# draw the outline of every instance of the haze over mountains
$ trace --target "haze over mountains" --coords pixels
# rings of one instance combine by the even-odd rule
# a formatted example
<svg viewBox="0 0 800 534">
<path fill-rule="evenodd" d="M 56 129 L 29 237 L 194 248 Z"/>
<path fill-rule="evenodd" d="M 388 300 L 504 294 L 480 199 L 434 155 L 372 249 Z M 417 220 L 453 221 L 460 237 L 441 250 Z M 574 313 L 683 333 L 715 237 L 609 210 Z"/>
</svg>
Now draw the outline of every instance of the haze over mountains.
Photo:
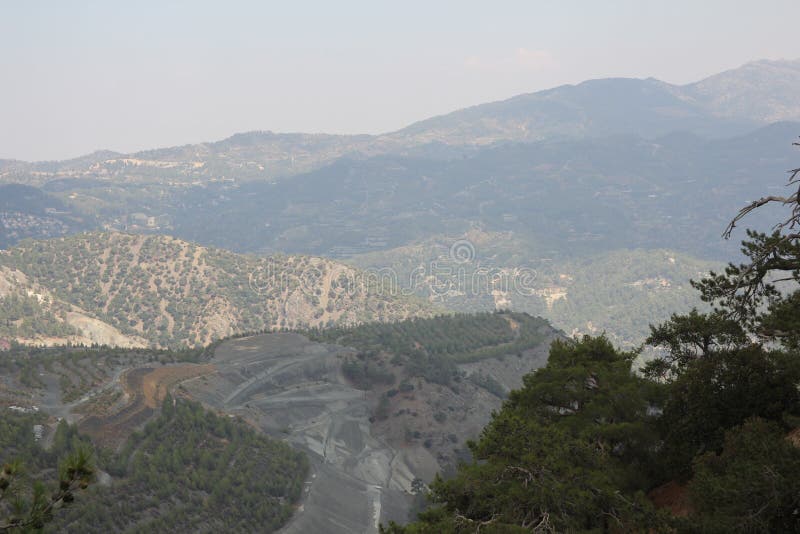
<svg viewBox="0 0 800 534">
<path fill-rule="evenodd" d="M 656 137 L 677 131 L 683 131 L 715 137 L 726 137 L 746 132 L 758 126 L 780 121 L 800 121 L 800 106 L 796 92 L 800 76 L 800 60 L 761 60 L 681 87 L 653 79 L 600 79 L 517 96 L 501 101 L 479 105 L 418 122 L 398 131 L 374 136 L 255 132 L 237 134 L 223 141 L 144 151 L 128 155 L 101 151 L 71 160 L 31 164 L 13 160 L 0 160 L 0 180 L 39 181 L 60 176 L 111 176 L 128 175 L 145 179 L 149 170 L 161 168 L 164 174 L 198 178 L 235 170 L 237 180 L 280 177 L 304 171 L 345 155 L 369 155 L 415 151 L 447 154 L 438 144 L 473 147 L 505 141 L 529 142 L 562 137 L 593 137 L 622 134 Z"/>
<path fill-rule="evenodd" d="M 0 247 L 11 247 L 21 239 L 57 237 L 92 229 L 167 235 L 241 253 L 270 254 L 283 253 L 331 257 L 374 269 L 391 268 L 399 272 L 397 284 L 441 305 L 481 310 L 507 306 L 547 315 L 566 331 L 594 331 L 599 320 L 575 322 L 575 313 L 558 313 L 558 307 L 583 300 L 581 289 L 564 281 L 589 280 L 607 264 L 625 274 L 610 291 L 640 288 L 645 299 L 636 313 L 655 323 L 667 310 L 656 311 L 655 287 L 687 306 L 696 305 L 687 282 L 738 251 L 737 239 L 726 242 L 719 237 L 726 223 L 739 207 L 777 185 L 794 157 L 791 142 L 800 131 L 800 61 L 757 61 L 682 87 L 651 79 L 604 79 L 527 94 L 450 113 L 383 135 L 278 134 L 270 132 L 242 132 L 222 141 L 124 154 L 98 152 L 68 161 L 28 163 L 6 159 L 0 165 Z M 433 268 L 458 240 L 470 241 L 469 272 L 489 268 L 506 275 L 522 268 L 536 273 L 536 284 L 528 295 L 486 287 L 473 295 L 457 290 L 439 294 L 430 288 L 454 281 Z M 618 340 L 636 342 L 644 332 L 610 327 Z M 766 231 L 770 213 L 765 210 L 749 223 Z M 426 284 L 411 283 L 409 276 L 415 267 L 427 275 Z M 414 265 L 396 259 L 410 248 L 416 250 Z M 633 257 L 649 266 L 649 274 L 632 266 Z M 667 264 L 668 257 L 686 259 Z"/>
</svg>

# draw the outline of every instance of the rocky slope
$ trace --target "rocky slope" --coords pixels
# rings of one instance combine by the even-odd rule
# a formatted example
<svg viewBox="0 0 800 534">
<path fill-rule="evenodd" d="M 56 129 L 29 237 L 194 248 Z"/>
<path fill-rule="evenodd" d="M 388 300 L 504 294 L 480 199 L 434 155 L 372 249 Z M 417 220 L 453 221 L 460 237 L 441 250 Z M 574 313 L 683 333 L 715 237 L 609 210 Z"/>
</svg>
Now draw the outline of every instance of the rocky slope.
<svg viewBox="0 0 800 534">
<path fill-rule="evenodd" d="M 54 342 L 92 330 L 98 342 L 118 340 L 121 344 L 146 343 L 156 346 L 196 346 L 239 332 L 390 320 L 432 313 L 431 307 L 416 300 L 402 297 L 380 287 L 356 269 L 326 259 L 298 256 L 256 258 L 200 246 L 168 237 L 104 233 L 89 233 L 45 241 L 27 241 L 0 255 L 7 290 L 4 299 L 6 317 L 5 334 L 22 340 L 35 339 Z M 12 310 L 12 295 L 19 295 Z"/>
</svg>

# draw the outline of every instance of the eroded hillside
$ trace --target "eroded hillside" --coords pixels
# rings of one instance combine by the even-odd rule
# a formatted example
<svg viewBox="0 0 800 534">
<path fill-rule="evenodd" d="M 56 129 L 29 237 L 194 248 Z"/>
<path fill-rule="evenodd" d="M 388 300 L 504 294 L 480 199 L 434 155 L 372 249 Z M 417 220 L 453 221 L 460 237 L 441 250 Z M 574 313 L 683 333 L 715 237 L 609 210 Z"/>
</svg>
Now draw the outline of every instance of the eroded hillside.
<svg viewBox="0 0 800 534">
<path fill-rule="evenodd" d="M 21 298 L 26 299 L 15 317 L 7 317 L 7 334 L 13 337 L 58 335 L 62 337 L 72 334 L 68 313 L 79 309 L 90 318 L 99 320 L 122 333 L 158 346 L 196 346 L 239 332 L 319 326 L 400 319 L 413 315 L 430 313 L 430 307 L 420 302 L 384 291 L 356 269 L 325 259 L 301 256 L 280 256 L 256 258 L 200 246 L 168 237 L 104 233 L 89 233 L 48 241 L 29 241 L 0 255 L 0 263 L 7 273 L 22 273 L 15 276 L 41 291 L 23 290 Z M 19 329 L 38 314 L 47 317 L 29 332 Z"/>
</svg>

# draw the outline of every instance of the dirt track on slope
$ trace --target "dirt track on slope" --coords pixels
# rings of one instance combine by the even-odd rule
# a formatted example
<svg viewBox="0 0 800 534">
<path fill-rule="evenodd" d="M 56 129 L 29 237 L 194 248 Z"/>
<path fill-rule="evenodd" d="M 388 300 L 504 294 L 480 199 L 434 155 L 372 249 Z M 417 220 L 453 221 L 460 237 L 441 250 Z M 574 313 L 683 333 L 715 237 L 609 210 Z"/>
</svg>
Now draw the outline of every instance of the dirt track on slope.
<svg viewBox="0 0 800 534">
<path fill-rule="evenodd" d="M 340 374 L 341 356 L 350 349 L 314 343 L 297 334 L 271 334 L 229 341 L 219 346 L 212 361 L 218 372 L 202 380 L 186 381 L 183 386 L 191 396 L 217 409 L 242 416 L 269 434 L 285 440 L 308 453 L 312 468 L 298 512 L 282 530 L 284 534 L 325 534 L 378 533 L 378 523 L 406 519 L 410 500 L 408 490 L 420 464 L 436 470 L 434 458 L 408 457 L 411 453 L 391 447 L 372 434 L 370 422 L 370 405 L 364 393 L 348 384 Z M 429 454 L 425 450 L 411 454 L 422 455 Z"/>
<path fill-rule="evenodd" d="M 79 424 L 80 431 L 90 436 L 95 443 L 105 447 L 114 449 L 121 445 L 132 432 L 145 423 L 154 414 L 169 390 L 182 381 L 211 373 L 216 369 L 211 365 L 183 364 L 156 368 L 144 367 L 131 369 L 123 373 L 119 380 L 127 401 L 121 408 L 106 415 L 92 415 L 82 420 Z"/>
</svg>

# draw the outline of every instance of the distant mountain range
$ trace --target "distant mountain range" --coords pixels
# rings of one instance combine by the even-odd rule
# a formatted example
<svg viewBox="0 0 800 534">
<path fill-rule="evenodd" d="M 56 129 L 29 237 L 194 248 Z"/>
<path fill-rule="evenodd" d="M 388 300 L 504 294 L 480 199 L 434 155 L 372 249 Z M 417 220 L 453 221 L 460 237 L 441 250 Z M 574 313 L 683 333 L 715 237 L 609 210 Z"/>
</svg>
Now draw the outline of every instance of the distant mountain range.
<svg viewBox="0 0 800 534">
<path fill-rule="evenodd" d="M 445 142 L 449 144 L 488 144 L 504 141 L 537 141 L 554 138 L 575 137 L 603 137 L 611 135 L 635 135 L 647 138 L 659 137 L 676 131 L 689 132 L 704 136 L 725 137 L 743 133 L 758 126 L 779 121 L 800 121 L 800 96 L 797 91 L 800 81 L 800 60 L 790 61 L 758 61 L 710 77 L 690 85 L 679 86 L 653 79 L 599 79 L 518 96 L 502 101 L 480 105 L 423 121 L 390 135 L 419 143 L 424 140 Z"/>
<path fill-rule="evenodd" d="M 368 157 L 383 154 L 395 154 L 420 157 L 447 158 L 484 146 L 505 142 L 534 142 L 553 139 L 633 135 L 652 138 L 678 131 L 713 137 L 729 137 L 776 121 L 800 121 L 800 61 L 769 61 L 763 59 L 682 87 L 653 79 L 599 79 L 518 96 L 505 100 L 476 106 L 418 122 L 398 131 L 375 136 L 258 132 L 237 134 L 222 141 L 124 154 L 102 151 L 68 161 L 29 163 L 12 160 L 0 160 L 0 182 L 16 182 L 40 185 L 59 179 L 87 178 L 133 182 L 233 180 L 270 180 L 312 170 L 341 157 Z"/>
</svg>

